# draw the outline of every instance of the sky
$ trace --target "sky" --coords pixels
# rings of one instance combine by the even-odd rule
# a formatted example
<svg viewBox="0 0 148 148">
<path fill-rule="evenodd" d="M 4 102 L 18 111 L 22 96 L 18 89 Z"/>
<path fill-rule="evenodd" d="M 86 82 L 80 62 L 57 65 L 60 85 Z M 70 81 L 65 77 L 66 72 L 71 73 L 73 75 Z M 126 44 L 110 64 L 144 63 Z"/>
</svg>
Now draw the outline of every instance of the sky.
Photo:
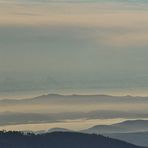
<svg viewBox="0 0 148 148">
<path fill-rule="evenodd" d="M 147 95 L 148 81 L 147 73 L 148 73 L 147 65 L 148 43 L 148 17 L 148 5 L 147 0 L 96 0 L 91 1 L 87 0 L 4 0 L 0 0 L 0 86 L 1 98 L 7 94 L 17 92 L 17 93 L 27 91 L 37 92 L 37 91 L 62 93 L 98 93 L 124 95 L 128 94 L 135 95 Z"/>
<path fill-rule="evenodd" d="M 130 119 L 147 119 L 148 105 L 147 97 L 134 97 L 128 96 L 148 96 L 148 71 L 147 67 L 148 43 L 148 0 L 0 0 L 0 129 L 15 130 L 40 130 L 55 126 L 66 127 L 73 129 L 82 129 L 90 127 L 97 124 L 109 124 Z M 94 94 L 105 94 L 111 96 L 100 95 L 95 98 Z M 28 98 L 32 98 L 39 95 L 41 97 L 28 100 Z M 52 95 L 53 93 L 65 95 L 64 96 Z M 79 96 L 69 94 L 82 94 Z M 51 94 L 46 96 L 42 94 Z"/>
</svg>

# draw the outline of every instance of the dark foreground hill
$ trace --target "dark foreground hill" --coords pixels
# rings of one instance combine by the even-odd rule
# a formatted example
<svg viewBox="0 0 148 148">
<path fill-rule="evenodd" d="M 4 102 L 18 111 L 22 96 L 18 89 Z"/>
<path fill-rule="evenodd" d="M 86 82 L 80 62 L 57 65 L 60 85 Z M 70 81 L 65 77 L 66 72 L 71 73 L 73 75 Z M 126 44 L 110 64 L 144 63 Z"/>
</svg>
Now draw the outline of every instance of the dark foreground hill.
<svg viewBox="0 0 148 148">
<path fill-rule="evenodd" d="M 0 148 L 142 148 L 122 141 L 104 137 L 99 135 L 94 135 L 78 133 L 66 132 L 58 132 L 43 134 L 42 135 L 28 134 L 25 135 L 19 132 L 0 132 Z"/>
</svg>

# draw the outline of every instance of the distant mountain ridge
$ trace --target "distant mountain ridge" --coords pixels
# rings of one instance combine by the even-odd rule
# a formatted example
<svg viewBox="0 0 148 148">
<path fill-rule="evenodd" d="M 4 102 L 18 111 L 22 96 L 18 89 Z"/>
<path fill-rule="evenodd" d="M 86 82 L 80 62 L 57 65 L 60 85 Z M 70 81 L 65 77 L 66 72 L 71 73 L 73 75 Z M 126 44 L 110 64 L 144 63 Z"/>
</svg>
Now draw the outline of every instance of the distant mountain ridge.
<svg viewBox="0 0 148 148">
<path fill-rule="evenodd" d="M 110 125 L 97 125 L 88 129 L 80 131 L 84 133 L 88 133 L 92 134 L 94 133 L 96 134 L 100 134 L 113 138 L 121 140 L 138 145 L 148 147 L 148 120 L 128 120 L 126 121 Z"/>
<path fill-rule="evenodd" d="M 136 145 L 148 147 L 148 132 L 135 132 L 133 133 L 118 133 L 104 134 L 106 136 L 113 138 L 122 140 L 127 142 L 132 143 Z"/>
<path fill-rule="evenodd" d="M 46 101 L 50 101 L 50 99 L 70 99 L 74 98 L 76 99 L 80 99 L 81 102 L 81 99 L 89 100 L 91 99 L 93 101 L 114 101 L 114 102 L 116 101 L 117 103 L 121 101 L 125 103 L 125 102 L 129 101 L 127 102 L 132 102 L 133 100 L 137 102 L 144 102 L 148 103 L 148 96 L 143 97 L 141 96 L 132 96 L 128 95 L 124 96 L 116 96 L 101 94 L 88 95 L 74 94 L 69 95 L 55 94 L 49 94 L 45 95 L 41 95 L 36 97 L 23 99 L 19 98 L 21 99 L 2 99 L 0 100 L 0 104 L 15 103 L 29 103 L 44 101 L 42 102 Z"/>
<path fill-rule="evenodd" d="M 123 122 L 110 125 L 97 125 L 85 130 L 83 130 L 80 132 L 89 133 L 102 134 L 106 133 L 110 134 L 108 133 L 122 133 L 137 132 L 141 132 L 148 131 L 148 120 L 128 120 Z"/>
<path fill-rule="evenodd" d="M 72 133 L 72 130 L 71 130 L 64 128 L 52 128 L 48 130 L 47 133 L 58 132 L 70 132 L 71 131 Z"/>
<path fill-rule="evenodd" d="M 144 131 L 148 130 L 148 120 L 129 120 L 119 123 L 113 125 L 116 126 L 124 126 L 124 128 L 135 130 L 135 131 L 138 130 L 142 129 Z"/>
<path fill-rule="evenodd" d="M 136 145 L 148 147 L 148 120 L 127 120 L 122 122 L 110 125 L 97 125 L 91 128 L 84 130 L 78 132 L 93 134 L 93 133 L 100 134 L 105 135 L 103 136 L 108 136 L 108 137 L 117 139 L 125 141 Z M 47 130 L 49 131 L 44 131 L 44 133 L 61 132 L 71 132 L 70 130 L 61 128 L 54 128 L 52 129 Z M 135 132 L 138 131 L 139 129 L 139 132 Z"/>
<path fill-rule="evenodd" d="M 98 95 L 97 94 L 93 95 L 76 95 L 78 94 L 71 95 L 49 94 L 48 95 L 44 95 L 28 99 L 12 99 L 0 100 L 0 106 L 1 110 L 0 117 L 0 125 L 24 124 L 33 123 L 39 124 L 42 123 L 50 123 L 68 120 L 76 120 L 80 119 L 84 120 L 113 119 L 139 119 L 139 118 L 143 119 L 148 117 L 147 107 L 148 105 L 148 97 L 121 96 Z M 123 131 L 121 127 L 117 128 L 117 124 L 116 127 L 111 127 L 111 130 L 116 128 L 121 134 Z M 136 110 L 134 110 L 137 105 L 141 106 Z M 127 112 L 126 106 L 129 110 Z M 110 129 L 107 126 L 106 129 Z M 14 107 L 15 109 L 16 112 L 14 112 Z M 104 128 L 103 131 L 104 133 Z"/>
</svg>

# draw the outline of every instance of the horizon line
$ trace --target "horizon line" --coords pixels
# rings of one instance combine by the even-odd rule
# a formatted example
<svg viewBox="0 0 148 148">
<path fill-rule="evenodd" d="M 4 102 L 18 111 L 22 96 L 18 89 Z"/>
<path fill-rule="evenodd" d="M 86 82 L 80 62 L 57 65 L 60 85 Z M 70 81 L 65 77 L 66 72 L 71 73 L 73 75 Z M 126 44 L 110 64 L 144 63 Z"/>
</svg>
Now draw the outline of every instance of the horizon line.
<svg viewBox="0 0 148 148">
<path fill-rule="evenodd" d="M 104 96 L 109 97 L 132 97 L 147 98 L 148 96 L 148 95 L 130 95 L 132 94 L 118 95 L 109 94 L 105 93 L 107 94 L 103 93 L 91 93 L 89 94 L 85 93 L 87 94 L 83 93 L 66 93 L 68 94 L 64 93 L 43 93 L 39 95 L 35 95 L 31 97 L 32 96 L 25 97 L 19 98 L 21 97 L 17 98 L 19 97 L 14 98 L 14 96 L 12 99 L 10 98 L 1 98 L 0 96 L 0 101 L 5 100 L 22 100 L 31 99 L 40 97 L 51 96 L 56 96 L 67 97 L 78 96 L 82 97 L 80 96 L 84 97 L 87 96 L 85 97 L 94 96 L 100 96 L 104 97 L 102 96 L 106 97 Z"/>
</svg>

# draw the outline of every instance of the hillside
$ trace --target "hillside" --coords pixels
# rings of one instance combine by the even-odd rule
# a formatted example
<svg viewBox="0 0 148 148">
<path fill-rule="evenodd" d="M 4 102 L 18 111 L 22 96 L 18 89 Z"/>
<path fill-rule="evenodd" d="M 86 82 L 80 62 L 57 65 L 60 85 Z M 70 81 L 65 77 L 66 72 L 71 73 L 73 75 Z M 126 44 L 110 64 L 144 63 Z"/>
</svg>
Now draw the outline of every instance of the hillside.
<svg viewBox="0 0 148 148">
<path fill-rule="evenodd" d="M 1 132 L 0 135 L 0 147 L 3 148 L 143 148 L 128 143 L 113 139 L 98 135 L 92 135 L 79 133 L 65 132 L 57 132 L 45 134 L 40 135 L 28 134 L 25 135 L 19 132 Z"/>
</svg>

